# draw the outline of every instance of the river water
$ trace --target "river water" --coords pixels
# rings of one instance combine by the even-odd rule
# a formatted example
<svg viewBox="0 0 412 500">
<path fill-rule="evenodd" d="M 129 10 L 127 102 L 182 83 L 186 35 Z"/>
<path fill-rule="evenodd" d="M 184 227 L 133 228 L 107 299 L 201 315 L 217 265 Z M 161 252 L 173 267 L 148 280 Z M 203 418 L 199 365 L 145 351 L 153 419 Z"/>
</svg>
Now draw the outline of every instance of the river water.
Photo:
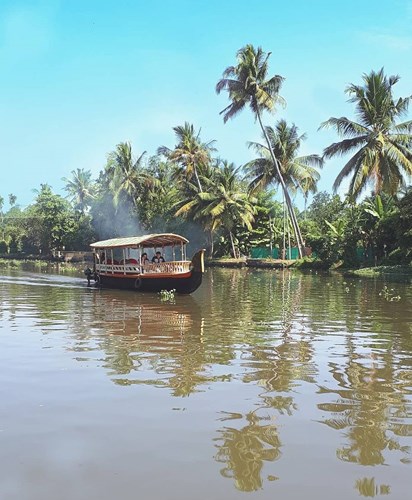
<svg viewBox="0 0 412 500">
<path fill-rule="evenodd" d="M 410 498 L 412 466 L 412 290 L 409 282 L 389 282 L 312 273 L 209 269 L 201 288 L 191 296 L 176 296 L 174 300 L 162 302 L 158 295 L 87 288 L 82 278 L 24 271 L 0 271 L 0 498 L 4 500 L 97 500 L 290 499 L 345 500 L 363 497 L 381 497 L 399 500 Z"/>
</svg>

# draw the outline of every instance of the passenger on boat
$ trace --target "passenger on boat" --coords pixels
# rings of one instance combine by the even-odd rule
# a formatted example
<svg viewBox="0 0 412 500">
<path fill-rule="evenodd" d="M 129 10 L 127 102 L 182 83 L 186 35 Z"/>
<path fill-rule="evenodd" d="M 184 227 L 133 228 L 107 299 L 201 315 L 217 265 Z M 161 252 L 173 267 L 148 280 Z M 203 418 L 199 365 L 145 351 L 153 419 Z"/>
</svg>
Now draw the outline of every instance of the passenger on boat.
<svg viewBox="0 0 412 500">
<path fill-rule="evenodd" d="M 149 263 L 150 262 L 149 260 L 146 252 L 144 252 L 141 257 L 141 264 L 144 265 Z"/>
<path fill-rule="evenodd" d="M 152 263 L 161 263 L 165 262 L 165 260 L 160 251 L 157 251 L 155 255 L 154 255 L 152 259 Z"/>
</svg>

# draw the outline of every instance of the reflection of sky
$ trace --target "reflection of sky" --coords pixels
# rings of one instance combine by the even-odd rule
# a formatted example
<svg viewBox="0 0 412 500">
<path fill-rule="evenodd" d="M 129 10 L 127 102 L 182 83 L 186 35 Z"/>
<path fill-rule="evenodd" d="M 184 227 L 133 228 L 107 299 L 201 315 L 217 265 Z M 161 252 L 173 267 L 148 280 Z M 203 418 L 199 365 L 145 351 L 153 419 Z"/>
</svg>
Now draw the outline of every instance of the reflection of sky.
<svg viewBox="0 0 412 500">
<path fill-rule="evenodd" d="M 136 154 L 146 150 L 152 155 L 159 145 L 173 145 L 172 127 L 189 120 L 201 129 L 204 140 L 216 139 L 220 156 L 242 165 L 252 157 L 245 144 L 249 140 L 259 140 L 260 134 L 250 115 L 245 112 L 225 126 L 218 112 L 228 103 L 225 96 L 216 96 L 214 88 L 224 69 L 235 62 L 235 52 L 246 43 L 261 44 L 265 50 L 272 51 L 271 71 L 286 76 L 283 92 L 289 106 L 278 114 L 294 123 L 309 136 L 302 153 L 318 153 L 337 136 L 325 131 L 317 132 L 319 124 L 330 116 L 352 115 L 353 108 L 345 103 L 344 87 L 350 82 L 360 83 L 361 74 L 384 66 L 389 75 L 400 73 L 403 78 L 396 88 L 397 95 L 410 95 L 411 66 L 404 62 L 410 60 L 412 46 L 410 1 L 396 0 L 387 8 L 372 0 L 348 0 L 344 3 L 325 1 L 265 2 L 264 8 L 250 9 L 250 0 L 239 0 L 235 3 L 212 0 L 194 5 L 191 0 L 153 2 L 135 1 L 122 2 L 41 0 L 37 2 L 18 0 L 2 0 L 0 4 L 0 59 L 2 63 L 1 124 L 2 158 L 8 172 L 2 178 L 3 195 L 12 191 L 25 206 L 33 199 L 31 189 L 46 181 L 58 191 L 62 189 L 62 178 L 76 168 L 92 169 L 95 176 L 105 162 L 106 154 L 120 141 L 132 141 Z M 322 173 L 320 188 L 329 190 L 340 163 L 338 159 L 329 163 Z"/>
</svg>

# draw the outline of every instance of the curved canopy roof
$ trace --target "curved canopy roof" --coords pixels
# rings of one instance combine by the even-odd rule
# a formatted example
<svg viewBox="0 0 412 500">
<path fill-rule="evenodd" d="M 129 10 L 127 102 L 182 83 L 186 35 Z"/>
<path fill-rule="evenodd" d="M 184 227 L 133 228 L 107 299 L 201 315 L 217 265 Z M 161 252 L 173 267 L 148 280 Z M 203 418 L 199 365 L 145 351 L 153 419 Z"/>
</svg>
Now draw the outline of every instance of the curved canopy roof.
<svg viewBox="0 0 412 500">
<path fill-rule="evenodd" d="M 93 248 L 116 248 L 114 247 L 122 248 L 129 247 L 127 248 L 148 247 L 154 247 L 171 246 L 175 244 L 188 243 L 188 240 L 182 236 L 170 233 L 162 233 L 160 234 L 153 234 L 138 236 L 121 238 L 117 238 L 96 242 L 89 245 Z"/>
</svg>

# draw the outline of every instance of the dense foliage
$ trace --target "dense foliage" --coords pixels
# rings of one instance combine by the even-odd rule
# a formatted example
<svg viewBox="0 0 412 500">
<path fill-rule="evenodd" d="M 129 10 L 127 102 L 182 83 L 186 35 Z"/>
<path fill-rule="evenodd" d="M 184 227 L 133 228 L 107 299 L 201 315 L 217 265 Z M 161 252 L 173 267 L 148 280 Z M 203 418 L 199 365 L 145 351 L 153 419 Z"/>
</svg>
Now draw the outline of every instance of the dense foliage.
<svg viewBox="0 0 412 500">
<path fill-rule="evenodd" d="M 330 119 L 322 125 L 334 128 L 345 139 L 326 148 L 323 155 L 301 155 L 300 148 L 305 136 L 299 134 L 296 126 L 283 120 L 264 126 L 261 113 L 271 111 L 282 99 L 278 93 L 283 80 L 279 75 L 267 77 L 269 54 L 247 45 L 238 52 L 238 65 L 227 68 L 217 86 L 218 91 L 227 90 L 231 103 L 223 112 L 225 121 L 249 106 L 262 127 L 263 143 L 248 143 L 256 153 L 255 159 L 240 167 L 220 158 L 213 140 L 203 141 L 198 130 L 190 122 L 174 128 L 176 142 L 173 147 L 159 146 L 156 156 L 148 157 L 144 151 L 136 155 L 129 142 L 117 144 L 96 178 L 88 170 L 76 169 L 64 181 L 67 198 L 57 195 L 48 184 L 41 185 L 31 205 L 22 210 L 13 194 L 9 194 L 7 211 L 4 198 L 0 195 L 0 254 L 41 254 L 47 256 L 64 249 L 87 250 L 92 240 L 150 232 L 176 232 L 188 236 L 196 246 L 205 246 L 211 256 L 250 255 L 252 248 L 267 248 L 267 255 L 287 255 L 287 246 L 309 247 L 326 266 L 340 261 L 352 267 L 365 263 L 408 263 L 412 261 L 412 189 L 406 187 L 412 171 L 412 121 L 394 122 L 407 113 L 409 98 L 394 99 L 393 88 L 399 77 L 385 77 L 383 70 L 364 75 L 364 86 L 350 85 L 347 90 L 355 106 L 356 122 L 345 117 Z M 337 194 L 315 193 L 325 158 L 347 154 L 354 154 L 343 166 L 335 181 L 335 189 L 345 177 L 351 176 L 347 197 L 343 201 Z M 305 209 L 299 212 L 292 198 L 297 191 L 305 196 Z M 359 202 L 358 197 L 369 183 L 373 193 Z M 280 202 L 276 198 L 276 188 L 280 188 Z M 308 195 L 313 195 L 312 202 L 307 206 Z"/>
</svg>

